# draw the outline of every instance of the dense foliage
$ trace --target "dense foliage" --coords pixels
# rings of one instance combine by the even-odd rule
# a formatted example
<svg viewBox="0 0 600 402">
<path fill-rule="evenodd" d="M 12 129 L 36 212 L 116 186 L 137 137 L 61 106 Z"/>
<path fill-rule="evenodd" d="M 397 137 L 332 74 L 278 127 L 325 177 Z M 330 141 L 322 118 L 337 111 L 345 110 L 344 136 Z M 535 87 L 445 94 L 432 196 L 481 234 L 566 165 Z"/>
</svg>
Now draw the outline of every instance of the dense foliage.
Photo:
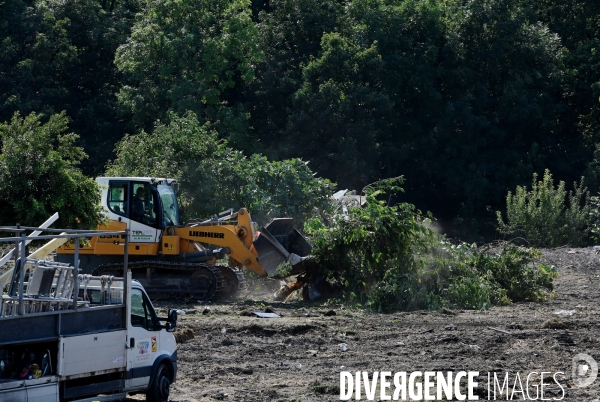
<svg viewBox="0 0 600 402">
<path fill-rule="evenodd" d="M 149 129 L 157 119 L 165 122 L 170 110 L 182 115 L 187 111 L 193 111 L 204 121 L 209 120 L 215 123 L 226 138 L 235 138 L 243 134 L 246 128 L 244 108 L 236 99 L 241 85 L 254 77 L 253 65 L 257 62 L 261 54 L 257 41 L 256 28 L 251 20 L 249 2 L 242 0 L 168 0 L 164 1 L 150 1 L 137 18 L 130 37 L 117 51 L 115 62 L 119 69 L 125 73 L 126 82 L 131 84 L 122 86 L 119 97 L 126 108 L 130 109 L 135 126 Z"/>
<path fill-rule="evenodd" d="M 286 216 L 297 218 L 299 224 L 318 210 L 327 210 L 330 196 L 333 191 L 333 184 L 326 180 L 315 178 L 305 162 L 299 159 L 272 161 L 259 155 L 247 157 L 227 146 L 227 141 L 219 139 L 217 133 L 206 124 L 201 126 L 194 113 L 189 112 L 181 118 L 171 113 L 169 125 L 159 123 L 150 134 L 143 131 L 139 134 L 125 137 L 117 146 L 117 157 L 109 167 L 107 174 L 117 176 L 143 176 L 176 178 L 179 182 L 180 192 L 180 202 L 186 213 L 187 218 L 196 217 L 209 218 L 227 208 L 232 208 L 236 211 L 242 207 L 247 207 L 251 212 L 255 221 L 264 224 L 271 218 Z"/>
<path fill-rule="evenodd" d="M 8 122 L 16 111 L 26 116 L 35 111 L 42 123 L 63 110 L 71 120 L 70 129 L 79 136 L 77 143 L 92 157 L 81 165 L 87 175 L 102 173 L 118 141 L 134 145 L 134 138 L 150 140 L 168 128 L 172 119 L 194 111 L 201 131 L 214 137 L 212 145 L 241 165 L 268 166 L 266 175 L 275 179 L 288 169 L 310 175 L 298 162 L 274 162 L 302 158 L 320 176 L 347 188 L 359 188 L 382 177 L 405 176 L 406 200 L 434 214 L 449 233 L 476 240 L 496 235 L 494 211 L 504 207 L 506 193 L 528 183 L 532 175 L 550 169 L 558 180 L 570 183 L 584 176 L 592 195 L 600 188 L 600 137 L 600 3 L 596 0 L 301 0 L 273 0 L 266 2 L 239 0 L 5 0 L 0 6 L 0 121 Z M 171 161 L 183 172 L 185 161 Z M 116 148 L 121 160 L 125 145 Z M 252 153 L 268 156 L 268 162 Z M 241 181 L 223 178 L 222 183 Z M 201 176 L 208 184 L 214 178 Z"/>
<path fill-rule="evenodd" d="M 346 302 L 368 306 L 378 311 L 434 309 L 442 307 L 480 309 L 497 304 L 507 304 L 520 301 L 544 301 L 553 287 L 553 279 L 557 277 L 556 271 L 543 264 L 537 264 L 538 251 L 507 244 L 479 249 L 465 244 L 454 246 L 426 227 L 427 221 L 413 205 L 408 203 L 387 206 L 385 201 L 378 199 L 392 192 L 401 190 L 399 186 L 402 182 L 401 178 L 382 181 L 366 188 L 366 202 L 364 206 L 349 208 L 348 213 L 335 216 L 330 222 L 314 219 L 305 225 L 314 245 L 313 253 L 328 280 L 337 283 L 341 289 L 341 299 Z"/>
<path fill-rule="evenodd" d="M 99 192 L 94 180 L 84 176 L 77 166 L 86 156 L 82 149 L 75 145 L 77 135 L 66 132 L 68 128 L 68 119 L 64 113 L 52 115 L 47 123 L 42 123 L 39 115 L 33 113 L 23 118 L 16 112 L 10 122 L 5 124 L 0 124 L 1 151 L 0 156 L 0 225 L 13 225 L 18 224 L 32 226 L 38 226 L 56 212 L 60 211 L 59 227 L 68 227 L 77 228 L 82 226 L 95 229 L 100 217 L 99 212 Z"/>
<path fill-rule="evenodd" d="M 129 122 L 118 118 L 116 94 L 122 85 L 121 76 L 114 65 L 115 51 L 128 38 L 135 13 L 140 10 L 140 2 L 136 0 L 73 0 L 57 1 L 7 0 L 0 3 L 0 109 L 0 122 L 10 120 L 16 110 L 25 115 L 34 112 L 43 114 L 46 120 L 53 114 L 65 111 L 71 121 L 70 128 L 80 136 L 79 143 L 91 157 L 89 161 L 82 162 L 87 174 L 98 174 L 102 171 L 114 145 L 126 131 Z"/>
<path fill-rule="evenodd" d="M 340 283 L 350 299 L 365 302 L 370 296 L 371 292 L 384 278 L 392 268 L 397 268 L 407 275 L 414 271 L 413 256 L 421 250 L 427 240 L 433 233 L 422 224 L 423 216 L 412 204 L 404 203 L 388 207 L 385 202 L 377 199 L 379 194 L 401 191 L 402 177 L 379 182 L 366 188 L 366 201 L 363 207 L 351 207 L 347 214 L 333 215 L 331 223 L 315 217 L 304 225 L 313 245 L 313 255 L 330 280 Z"/>
</svg>

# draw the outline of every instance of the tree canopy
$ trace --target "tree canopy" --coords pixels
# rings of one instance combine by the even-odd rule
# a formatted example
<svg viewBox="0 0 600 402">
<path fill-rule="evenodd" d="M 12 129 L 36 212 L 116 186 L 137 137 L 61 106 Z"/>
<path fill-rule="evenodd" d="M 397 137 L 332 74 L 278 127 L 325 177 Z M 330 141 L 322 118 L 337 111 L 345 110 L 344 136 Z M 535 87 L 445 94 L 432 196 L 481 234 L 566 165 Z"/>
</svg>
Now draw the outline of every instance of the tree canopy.
<svg viewBox="0 0 600 402">
<path fill-rule="evenodd" d="M 192 111 L 205 120 L 210 120 L 215 123 L 224 137 L 236 138 L 246 127 L 244 110 L 241 103 L 236 102 L 240 86 L 254 78 L 254 65 L 260 58 L 261 52 L 257 42 L 256 26 L 252 23 L 249 2 L 242 0 L 169 0 L 149 2 L 146 8 L 138 15 L 130 37 L 117 51 L 115 61 L 118 68 L 125 73 L 125 82 L 130 83 L 122 86 L 119 97 L 124 106 L 131 111 L 134 127 L 149 129 L 157 119 L 164 121 L 170 110 L 182 116 L 187 110 Z"/>
<path fill-rule="evenodd" d="M 0 7 L 0 121 L 10 122 L 15 112 L 36 118 L 41 128 L 63 109 L 80 146 L 91 156 L 80 165 L 86 175 L 97 175 L 110 165 L 109 172 L 165 170 L 185 180 L 209 183 L 222 202 L 195 212 L 253 202 L 273 200 L 259 197 L 247 200 L 238 194 L 228 203 L 221 182 L 239 186 L 246 181 L 239 165 L 272 178 L 287 169 L 298 169 L 294 181 L 306 183 L 311 174 L 357 191 L 380 178 L 404 176 L 406 193 L 400 198 L 434 214 L 452 234 L 473 239 L 495 236 L 495 211 L 502 207 L 507 193 L 548 169 L 560 181 L 571 183 L 585 175 L 585 184 L 593 195 L 600 187 L 600 6 L 596 0 L 443 0 L 163 0 L 6 0 Z M 190 206 L 203 197 L 200 191 L 188 194 Z M 145 163 L 140 150 L 148 150 L 155 166 Z M 250 187 L 268 189 L 269 185 L 257 179 Z M 210 161 L 231 161 L 231 171 Z M 173 144 L 160 143 L 167 136 Z"/>
<path fill-rule="evenodd" d="M 257 222 L 264 224 L 271 218 L 285 216 L 295 217 L 299 225 L 317 210 L 327 208 L 329 198 L 335 187 L 327 180 L 315 178 L 305 162 L 299 159 L 273 161 L 256 154 L 250 157 L 227 146 L 227 141 L 218 139 L 218 134 L 206 124 L 201 125 L 194 113 L 188 112 L 181 118 L 171 112 L 168 125 L 159 122 L 151 133 L 143 131 L 137 135 L 127 136 L 119 143 L 115 161 L 110 165 L 107 174 L 117 176 L 139 176 L 170 177 L 179 180 L 180 202 L 188 218 L 196 217 L 209 218 L 227 208 L 233 208 L 235 212 L 242 207 L 247 207 Z"/>
</svg>

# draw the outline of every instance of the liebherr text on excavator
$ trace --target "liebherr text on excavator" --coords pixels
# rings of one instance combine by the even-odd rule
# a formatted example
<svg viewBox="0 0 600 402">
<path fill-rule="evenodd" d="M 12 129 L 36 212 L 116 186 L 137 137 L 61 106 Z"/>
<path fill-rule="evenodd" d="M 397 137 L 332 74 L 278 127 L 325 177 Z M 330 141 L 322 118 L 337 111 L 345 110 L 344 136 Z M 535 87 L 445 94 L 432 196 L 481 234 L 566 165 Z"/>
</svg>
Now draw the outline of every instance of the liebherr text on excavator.
<svg viewBox="0 0 600 402">
<path fill-rule="evenodd" d="M 287 261 L 298 270 L 311 252 L 311 245 L 293 226 L 291 218 L 276 218 L 256 232 L 249 212 L 245 208 L 208 220 L 192 220 L 182 225 L 173 179 L 141 177 L 100 177 L 95 180 L 102 187 L 101 201 L 102 211 L 108 221 L 98 229 L 114 231 L 129 229 L 128 249 L 129 267 L 134 276 L 153 297 L 174 296 L 195 298 L 199 300 L 211 300 L 233 296 L 245 287 L 244 267 L 260 275 L 274 276 L 279 265 Z M 92 236 L 86 244 L 81 243 L 79 250 L 80 268 L 86 273 L 97 275 L 119 275 L 122 271 L 125 242 L 124 236 Z M 74 243 L 67 243 L 57 250 L 57 259 L 61 262 L 73 262 Z"/>
</svg>

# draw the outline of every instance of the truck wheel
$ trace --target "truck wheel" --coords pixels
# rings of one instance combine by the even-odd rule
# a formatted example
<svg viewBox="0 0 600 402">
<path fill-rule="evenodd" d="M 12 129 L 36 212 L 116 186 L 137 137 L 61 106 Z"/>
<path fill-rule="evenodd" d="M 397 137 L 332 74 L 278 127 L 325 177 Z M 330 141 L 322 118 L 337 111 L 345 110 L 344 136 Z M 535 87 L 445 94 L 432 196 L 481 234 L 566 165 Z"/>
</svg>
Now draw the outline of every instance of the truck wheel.
<svg viewBox="0 0 600 402">
<path fill-rule="evenodd" d="M 171 378 L 170 380 L 169 370 L 166 365 L 160 364 L 158 366 L 152 383 L 146 394 L 146 400 L 149 402 L 167 402 L 168 400 L 170 390 Z"/>
</svg>

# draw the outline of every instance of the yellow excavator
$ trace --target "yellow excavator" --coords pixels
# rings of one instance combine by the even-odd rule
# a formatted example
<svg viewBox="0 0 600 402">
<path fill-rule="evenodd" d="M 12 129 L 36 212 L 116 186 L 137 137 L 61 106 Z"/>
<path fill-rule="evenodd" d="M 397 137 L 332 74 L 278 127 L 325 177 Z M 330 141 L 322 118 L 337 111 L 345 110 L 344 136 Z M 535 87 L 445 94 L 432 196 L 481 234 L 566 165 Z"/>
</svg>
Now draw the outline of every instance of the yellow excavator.
<svg viewBox="0 0 600 402">
<path fill-rule="evenodd" d="M 291 218 L 276 218 L 258 230 L 245 207 L 236 212 L 230 210 L 206 220 L 194 219 L 182 225 L 175 190 L 176 182 L 172 179 L 141 177 L 101 177 L 96 179 L 102 190 L 101 207 L 107 223 L 100 226 L 99 230 L 116 231 L 128 230 L 128 238 L 124 235 L 95 236 L 80 244 L 78 254 L 81 268 L 84 274 L 105 275 L 122 275 L 124 250 L 128 247 L 128 265 L 133 275 L 153 297 L 187 297 L 205 301 L 232 297 L 245 287 L 244 267 L 259 275 L 276 276 L 285 262 L 293 268 L 286 273 L 301 273 L 312 247 L 301 234 L 295 229 Z M 66 243 L 57 250 L 57 261 L 73 263 L 75 252 L 74 243 Z"/>
</svg>

